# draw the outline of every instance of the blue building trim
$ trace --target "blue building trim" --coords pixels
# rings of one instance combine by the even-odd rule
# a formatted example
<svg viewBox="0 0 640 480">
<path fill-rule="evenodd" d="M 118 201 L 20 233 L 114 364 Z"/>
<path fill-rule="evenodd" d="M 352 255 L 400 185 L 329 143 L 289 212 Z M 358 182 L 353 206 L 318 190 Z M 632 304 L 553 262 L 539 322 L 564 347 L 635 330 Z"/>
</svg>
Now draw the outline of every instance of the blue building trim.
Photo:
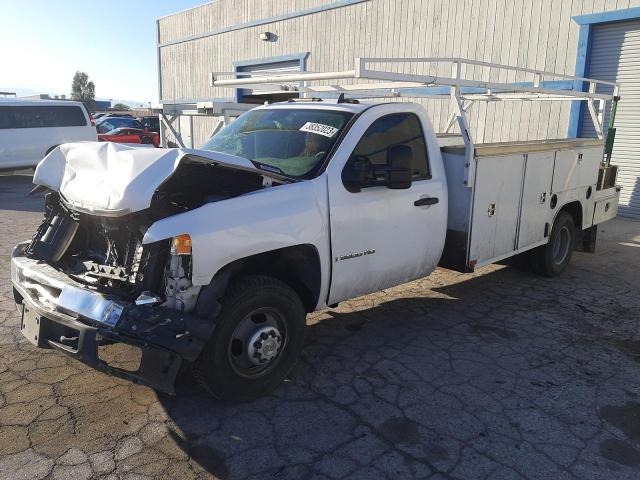
<svg viewBox="0 0 640 480">
<path fill-rule="evenodd" d="M 579 25 L 586 25 L 602 23 L 610 23 L 635 19 L 640 18 L 640 7 L 638 7 L 625 9 L 582 15 L 571 17 Z"/>
<path fill-rule="evenodd" d="M 301 52 L 299 53 L 255 59 L 239 61 L 233 63 L 234 71 L 237 72 L 242 72 L 243 67 L 256 66 L 258 65 L 267 67 L 272 64 L 287 62 L 298 61 L 300 66 L 300 71 L 306 71 L 306 62 L 310 52 Z M 246 89 L 241 89 L 236 89 L 235 102 L 241 102 L 243 96 Z"/>
<path fill-rule="evenodd" d="M 586 76 L 590 58 L 594 26 L 609 23 L 640 19 L 640 8 L 632 8 L 598 13 L 576 16 L 571 17 L 580 27 L 575 72 L 575 76 L 584 77 Z M 571 107 L 568 131 L 569 138 L 577 138 L 581 132 L 584 107 L 584 101 L 573 101 Z M 586 82 L 576 81 L 575 89 L 583 91 L 586 89 Z"/>
<path fill-rule="evenodd" d="M 580 77 L 585 77 L 587 72 L 587 66 L 589 61 L 592 39 L 592 28 L 591 24 L 581 24 L 578 40 L 578 45 L 575 71 L 574 75 Z M 583 115 L 584 101 L 572 101 L 571 106 L 568 130 L 568 138 L 578 138 L 581 128 Z M 575 81 L 574 89 L 580 91 L 584 91 L 585 87 L 585 82 L 579 81 Z"/>
<path fill-rule="evenodd" d="M 371 0 L 339 0 L 326 4 L 297 11 L 265 18 L 221 28 L 207 32 L 178 39 L 171 41 L 158 44 L 159 48 L 217 35 L 229 32 L 258 26 L 313 14 L 370 1 Z"/>
</svg>

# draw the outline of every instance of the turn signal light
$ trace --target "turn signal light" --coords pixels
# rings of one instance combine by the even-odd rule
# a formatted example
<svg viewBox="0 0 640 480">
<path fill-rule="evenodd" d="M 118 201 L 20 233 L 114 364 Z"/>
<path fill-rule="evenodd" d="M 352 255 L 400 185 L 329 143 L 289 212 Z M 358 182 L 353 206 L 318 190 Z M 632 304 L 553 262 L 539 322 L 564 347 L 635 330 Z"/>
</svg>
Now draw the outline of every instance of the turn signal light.
<svg viewBox="0 0 640 480">
<path fill-rule="evenodd" d="M 183 234 L 173 238 L 171 248 L 171 253 L 179 255 L 191 255 L 192 251 L 191 240 L 189 234 Z"/>
</svg>

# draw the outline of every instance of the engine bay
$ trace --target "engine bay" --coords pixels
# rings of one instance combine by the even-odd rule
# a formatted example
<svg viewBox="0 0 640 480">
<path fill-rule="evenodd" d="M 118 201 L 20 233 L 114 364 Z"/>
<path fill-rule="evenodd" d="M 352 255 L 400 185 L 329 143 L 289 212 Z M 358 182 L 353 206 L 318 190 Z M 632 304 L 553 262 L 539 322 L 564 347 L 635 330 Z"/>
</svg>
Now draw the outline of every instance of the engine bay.
<svg viewBox="0 0 640 480">
<path fill-rule="evenodd" d="M 25 252 L 28 257 L 46 262 L 78 281 L 103 293 L 116 295 L 134 301 L 144 298 L 144 303 L 161 303 L 170 308 L 187 312 L 194 309 L 200 288 L 192 285 L 191 278 L 192 256 L 177 252 L 172 247 L 172 238 L 145 245 L 142 243 L 146 230 L 158 220 L 192 210 L 208 203 L 221 201 L 274 185 L 275 181 L 256 172 L 226 167 L 196 157 L 184 158 L 172 175 L 155 190 L 149 209 L 115 217 L 78 212 L 58 192 L 50 191 L 45 196 L 45 216 Z"/>
</svg>

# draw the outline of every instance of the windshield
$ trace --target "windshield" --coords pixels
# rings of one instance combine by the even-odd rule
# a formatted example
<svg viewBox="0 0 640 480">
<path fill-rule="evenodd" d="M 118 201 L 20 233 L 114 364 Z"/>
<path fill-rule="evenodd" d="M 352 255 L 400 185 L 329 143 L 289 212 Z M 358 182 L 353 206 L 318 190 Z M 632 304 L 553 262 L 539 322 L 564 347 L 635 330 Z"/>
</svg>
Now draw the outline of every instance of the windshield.
<svg viewBox="0 0 640 480">
<path fill-rule="evenodd" d="M 252 161 L 257 167 L 293 177 L 312 178 L 318 171 L 342 130 L 353 114 L 346 112 L 315 109 L 297 109 L 269 109 L 249 111 L 227 126 L 203 145 L 203 149 L 244 157 Z"/>
</svg>

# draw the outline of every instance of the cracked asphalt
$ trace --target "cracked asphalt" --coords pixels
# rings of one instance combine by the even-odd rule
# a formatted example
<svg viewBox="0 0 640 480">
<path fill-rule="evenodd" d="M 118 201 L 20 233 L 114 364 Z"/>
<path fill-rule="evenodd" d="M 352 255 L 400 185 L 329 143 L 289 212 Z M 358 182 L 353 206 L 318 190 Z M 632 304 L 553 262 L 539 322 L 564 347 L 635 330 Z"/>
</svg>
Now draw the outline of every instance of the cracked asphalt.
<svg viewBox="0 0 640 480">
<path fill-rule="evenodd" d="M 503 265 L 485 267 L 471 275 L 439 270 L 428 278 L 341 304 L 338 308 L 311 315 L 304 355 L 289 380 L 270 396 L 246 404 L 221 404 L 210 399 L 186 372 L 181 377 L 174 397 L 98 373 L 58 352 L 37 349 L 21 337 L 10 286 L 9 253 L 14 242 L 30 238 L 41 218 L 42 198 L 25 197 L 31 187 L 29 176 L 0 177 L 0 479 L 73 478 L 125 478 L 318 479 L 322 478 L 563 479 L 636 479 L 640 477 L 640 223 L 619 218 L 601 227 L 596 255 L 576 253 L 568 270 L 558 279 L 541 278 Z"/>
</svg>

